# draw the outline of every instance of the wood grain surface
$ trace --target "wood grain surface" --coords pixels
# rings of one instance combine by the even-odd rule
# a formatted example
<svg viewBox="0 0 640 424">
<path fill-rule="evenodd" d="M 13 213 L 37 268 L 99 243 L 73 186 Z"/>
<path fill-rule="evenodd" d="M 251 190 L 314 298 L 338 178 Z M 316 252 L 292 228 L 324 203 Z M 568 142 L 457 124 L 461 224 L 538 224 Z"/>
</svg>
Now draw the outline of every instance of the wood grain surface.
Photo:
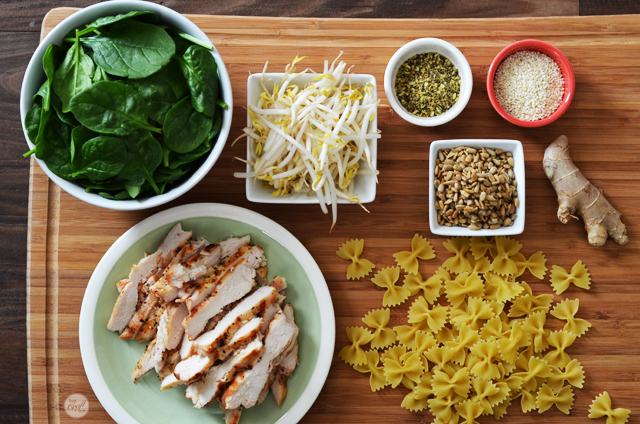
<svg viewBox="0 0 640 424">
<path fill-rule="evenodd" d="M 543 414 L 524 415 L 513 405 L 502 422 L 585 423 L 589 403 L 600 391 L 608 390 L 616 404 L 636 411 L 629 422 L 640 423 L 640 357 L 640 290 L 637 284 L 637 259 L 640 254 L 640 199 L 638 165 L 640 159 L 639 120 L 640 90 L 633 82 L 640 69 L 640 16 L 575 17 L 478 20 L 350 20 L 254 18 L 190 15 L 191 19 L 207 33 L 225 60 L 234 89 L 235 108 L 230 139 L 240 134 L 245 119 L 246 75 L 260 71 L 268 58 L 271 71 L 279 71 L 298 53 L 309 56 L 305 64 L 320 69 L 322 61 L 344 51 L 343 59 L 355 66 L 354 72 L 373 74 L 377 78 L 379 98 L 385 101 L 382 83 L 385 64 L 399 46 L 421 35 L 445 38 L 460 48 L 470 62 L 474 77 L 474 91 L 466 110 L 451 123 L 432 129 L 413 127 L 385 109 L 380 109 L 378 123 L 383 135 L 378 154 L 380 181 L 376 201 L 368 206 L 371 215 L 352 205 L 340 206 L 337 227 L 329 234 L 330 217 L 322 215 L 317 205 L 284 206 L 247 203 L 244 193 L 244 181 L 232 178 L 244 166 L 232 158 L 245 155 L 245 144 L 227 145 L 213 170 L 195 189 L 165 207 L 195 202 L 222 202 L 250 208 L 277 221 L 298 237 L 316 259 L 328 282 L 336 313 L 336 353 L 347 343 L 345 326 L 362 325 L 361 318 L 367 311 L 381 306 L 382 292 L 366 279 L 355 283 L 345 279 L 347 264 L 334 254 L 343 241 L 357 237 L 366 239 L 365 255 L 379 267 L 394 265 L 392 253 L 409 248 L 411 237 L 417 232 L 429 238 L 436 251 L 436 259 L 420 264 L 423 275 L 433 272 L 447 257 L 442 238 L 431 235 L 428 225 L 428 150 L 431 140 L 453 138 L 511 138 L 521 140 L 525 149 L 527 182 L 525 234 L 517 237 L 526 256 L 542 249 L 549 263 L 569 267 L 581 258 L 587 265 L 594 281 L 589 292 L 573 288 L 555 299 L 580 298 L 580 315 L 594 326 L 568 350 L 583 365 L 587 376 L 584 390 L 576 390 L 574 409 L 568 417 L 556 410 Z M 80 304 L 89 276 L 108 247 L 133 224 L 164 208 L 135 212 L 118 212 L 99 209 L 74 199 L 49 182 L 37 165 L 32 165 L 30 188 L 29 283 L 28 289 L 31 416 L 34 423 L 72 422 L 60 407 L 67 395 L 80 392 L 89 398 L 90 410 L 85 419 L 95 422 L 110 421 L 89 386 L 81 363 L 77 333 Z M 562 119 L 546 127 L 528 130 L 508 124 L 491 109 L 484 84 L 489 63 L 499 50 L 510 42 L 527 37 L 542 39 L 559 47 L 572 63 L 577 80 L 575 101 Z M 561 133 L 569 137 L 575 162 L 586 176 L 605 190 L 610 201 L 622 212 L 632 242 L 623 248 L 610 241 L 602 249 L 589 246 L 582 225 L 576 222 L 564 226 L 556 220 L 557 198 L 541 167 L 544 148 Z M 303 421 L 307 423 L 348 422 L 432 422 L 431 415 L 410 413 L 399 406 L 407 390 L 388 388 L 372 394 L 367 379 L 335 356 L 325 388 Z M 73 10 L 57 8 L 46 17 L 43 29 L 45 33 Z M 392 326 L 405 321 L 409 302 L 392 310 Z M 549 284 L 529 277 L 528 281 L 536 294 L 551 292 Z M 492 422 L 494 418 L 482 418 L 480 422 Z"/>
</svg>

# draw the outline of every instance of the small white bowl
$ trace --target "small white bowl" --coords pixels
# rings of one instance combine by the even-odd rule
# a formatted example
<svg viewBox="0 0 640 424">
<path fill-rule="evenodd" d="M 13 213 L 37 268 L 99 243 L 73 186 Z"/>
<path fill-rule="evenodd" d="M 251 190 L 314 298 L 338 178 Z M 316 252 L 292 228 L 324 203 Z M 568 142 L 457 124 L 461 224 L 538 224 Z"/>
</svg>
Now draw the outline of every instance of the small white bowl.
<svg viewBox="0 0 640 424">
<path fill-rule="evenodd" d="M 429 223 L 432 234 L 447 236 L 500 236 L 521 234 L 524 230 L 525 224 L 525 164 L 522 143 L 517 140 L 489 139 L 454 139 L 433 141 L 430 146 L 429 167 Z M 500 149 L 506 152 L 511 152 L 515 163 L 513 168 L 515 175 L 519 205 L 516 209 L 516 218 L 512 226 L 499 228 L 494 230 L 490 229 L 470 230 L 465 227 L 451 227 L 440 225 L 437 220 L 437 211 L 435 207 L 436 191 L 434 184 L 435 177 L 434 172 L 439 150 L 443 149 L 460 147 L 461 146 L 472 147 L 478 149 L 484 147 Z"/>
<path fill-rule="evenodd" d="M 204 32 L 191 21 L 176 11 L 160 5 L 144 1 L 115 0 L 96 4 L 80 10 L 62 21 L 43 39 L 30 60 L 23 81 L 20 100 L 20 110 L 23 129 L 30 151 L 34 146 L 28 139 L 24 121 L 26 114 L 33 105 L 32 97 L 38 90 L 46 78 L 42 62 L 43 55 L 50 44 L 61 44 L 63 38 L 72 30 L 89 23 L 100 17 L 116 15 L 134 10 L 146 10 L 154 12 L 158 15 L 160 24 L 164 24 L 189 34 L 207 43 L 211 42 Z M 222 99 L 228 106 L 228 110 L 222 110 L 222 125 L 215 144 L 203 163 L 191 176 L 181 184 L 162 194 L 142 199 L 122 200 L 112 200 L 104 198 L 96 193 L 86 193 L 85 188 L 76 183 L 64 180 L 49 170 L 44 161 L 36 159 L 37 163 L 52 181 L 65 191 L 78 199 L 93 205 L 113 210 L 137 210 L 151 208 L 170 202 L 185 193 L 193 187 L 209 172 L 222 152 L 230 130 L 233 108 L 233 100 L 230 80 L 224 62 L 215 47 L 212 54 L 217 63 Z"/>
<path fill-rule="evenodd" d="M 442 125 L 450 121 L 460 114 L 467 104 L 471 95 L 473 84 L 473 77 L 468 61 L 460 51 L 455 46 L 448 42 L 437 38 L 421 38 L 410 42 L 399 48 L 389 61 L 385 71 L 384 82 L 385 94 L 393 110 L 406 121 L 419 126 L 430 127 Z M 460 93 L 458 101 L 449 110 L 442 114 L 434 117 L 419 117 L 408 112 L 398 101 L 395 89 L 395 82 L 398 69 L 408 59 L 416 55 L 430 52 L 436 52 L 448 58 L 457 69 L 460 77 Z"/>
<path fill-rule="evenodd" d="M 319 204 L 318 196 L 308 196 L 305 190 L 287 197 L 271 195 L 273 190 L 262 188 L 259 180 L 255 184 L 252 178 L 246 178 L 246 196 L 249 201 L 259 203 L 286 204 Z M 257 105 L 259 101 L 262 90 L 259 83 L 264 75 L 266 89 L 272 89 L 274 83 L 280 82 L 284 73 L 259 73 L 250 75 L 247 82 L 247 105 Z M 358 195 L 361 203 L 369 203 L 374 201 L 376 194 L 376 179 L 373 173 L 367 174 L 356 174 L 354 180 L 354 194 Z M 372 84 L 374 88 L 374 101 L 377 101 L 377 88 L 375 76 L 365 74 L 350 74 L 351 83 L 361 85 Z M 372 167 L 377 170 L 377 140 L 373 139 L 369 143 Z M 303 74 L 291 82 L 301 88 L 312 80 L 316 75 L 312 74 Z M 372 122 L 371 132 L 377 131 L 377 112 Z M 249 142 L 247 142 L 247 160 L 251 160 Z M 253 167 L 247 164 L 246 172 L 253 172 Z M 349 204 L 348 200 L 338 200 L 338 203 Z M 251 125 L 251 120 L 247 112 L 247 125 Z"/>
</svg>

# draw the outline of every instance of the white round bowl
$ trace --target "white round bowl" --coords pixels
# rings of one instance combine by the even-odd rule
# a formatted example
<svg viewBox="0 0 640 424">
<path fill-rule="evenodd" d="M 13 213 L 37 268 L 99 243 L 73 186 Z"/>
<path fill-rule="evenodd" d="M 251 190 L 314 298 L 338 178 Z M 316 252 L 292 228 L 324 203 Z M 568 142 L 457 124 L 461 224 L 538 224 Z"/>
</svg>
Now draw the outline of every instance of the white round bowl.
<svg viewBox="0 0 640 424">
<path fill-rule="evenodd" d="M 445 124 L 459 115 L 466 106 L 470 98 L 473 85 L 473 76 L 468 62 L 462 53 L 455 46 L 448 42 L 437 38 L 421 38 L 409 42 L 396 51 L 390 60 L 386 68 L 384 78 L 384 87 L 387 98 L 394 111 L 406 121 L 419 126 L 430 127 Z M 417 54 L 435 52 L 447 57 L 458 70 L 461 82 L 459 99 L 449 110 L 442 114 L 434 117 L 419 117 L 408 112 L 399 102 L 395 90 L 395 82 L 398 69 L 408 59 Z"/>
<path fill-rule="evenodd" d="M 179 13 L 161 5 L 144 1 L 114 0 L 93 5 L 78 11 L 58 24 L 42 41 L 33 55 L 27 67 L 23 81 L 20 100 L 20 111 L 23 128 L 29 151 L 35 147 L 28 139 L 24 122 L 26 114 L 33 105 L 32 98 L 46 79 L 42 63 L 43 55 L 50 44 L 61 44 L 62 40 L 69 31 L 89 23 L 102 16 L 111 16 L 135 10 L 146 10 L 156 12 L 161 23 L 189 34 L 205 42 L 210 43 L 209 39 L 203 31 L 191 21 Z M 224 62 L 215 47 L 212 53 L 218 66 L 218 72 L 222 100 L 228 105 L 228 110 L 222 110 L 222 125 L 216 143 L 200 167 L 185 181 L 162 194 L 142 199 L 122 200 L 112 200 L 104 198 L 96 193 L 86 193 L 84 188 L 78 184 L 62 179 L 49 170 L 44 161 L 36 159 L 37 163 L 52 181 L 65 191 L 78 199 L 93 205 L 113 210 L 137 210 L 151 208 L 170 202 L 185 193 L 197 184 L 211 169 L 219 157 L 225 145 L 231 126 L 233 103 L 231 84 Z"/>
</svg>

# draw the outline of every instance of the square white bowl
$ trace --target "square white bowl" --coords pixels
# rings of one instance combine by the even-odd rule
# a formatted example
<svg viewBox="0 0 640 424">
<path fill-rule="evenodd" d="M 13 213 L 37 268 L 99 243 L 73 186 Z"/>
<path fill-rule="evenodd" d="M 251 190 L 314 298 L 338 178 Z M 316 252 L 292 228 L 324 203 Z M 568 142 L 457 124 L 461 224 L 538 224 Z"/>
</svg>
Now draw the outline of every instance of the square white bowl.
<svg viewBox="0 0 640 424">
<path fill-rule="evenodd" d="M 246 178 L 246 196 L 249 201 L 258 203 L 305 204 L 319 204 L 319 199 L 315 195 L 307 196 L 307 191 L 303 190 L 299 193 L 294 193 L 290 196 L 285 197 L 272 195 L 272 190 L 261 187 L 260 180 L 254 184 L 252 178 Z M 262 91 L 259 83 L 264 75 L 266 88 L 272 90 L 274 83 L 279 83 L 284 73 L 260 73 L 249 75 L 247 85 L 247 105 L 257 105 Z M 358 195 L 361 203 L 369 203 L 374 201 L 376 193 L 376 177 L 372 174 L 356 174 L 354 180 L 354 194 Z M 351 83 L 358 85 L 372 84 L 374 88 L 374 101 L 377 101 L 377 88 L 375 76 L 365 74 L 350 74 Z M 302 88 L 318 75 L 312 74 L 304 74 L 294 79 L 292 83 Z M 377 170 L 377 138 L 369 141 L 372 167 Z M 377 111 L 372 122 L 371 132 L 377 131 Z M 247 141 L 247 160 L 251 159 L 250 145 Z M 251 125 L 251 120 L 247 112 L 247 126 Z M 251 172 L 253 167 L 247 164 L 246 172 Z M 338 200 L 338 203 L 350 204 L 348 200 Z"/>
<path fill-rule="evenodd" d="M 525 169 L 523 148 L 521 142 L 517 140 L 493 139 L 453 139 L 433 141 L 430 146 L 429 165 L 429 223 L 432 234 L 447 236 L 501 236 L 521 234 L 524 230 L 525 222 Z M 490 229 L 470 230 L 465 227 L 449 226 L 440 225 L 437 220 L 437 211 L 435 207 L 436 191 L 434 184 L 435 177 L 434 172 L 439 150 L 443 149 L 460 147 L 461 146 L 472 147 L 478 149 L 485 147 L 497 149 L 512 153 L 514 161 L 514 172 L 517 183 L 517 192 L 519 200 L 519 205 L 516 209 L 516 218 L 512 226 L 499 228 L 494 230 Z"/>
</svg>

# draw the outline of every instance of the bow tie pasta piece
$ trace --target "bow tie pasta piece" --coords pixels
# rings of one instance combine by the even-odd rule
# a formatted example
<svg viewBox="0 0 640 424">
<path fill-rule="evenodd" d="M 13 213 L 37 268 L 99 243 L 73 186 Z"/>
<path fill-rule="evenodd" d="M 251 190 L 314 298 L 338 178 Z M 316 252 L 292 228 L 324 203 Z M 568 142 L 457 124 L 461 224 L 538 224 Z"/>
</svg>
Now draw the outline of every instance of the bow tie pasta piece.
<svg viewBox="0 0 640 424">
<path fill-rule="evenodd" d="M 544 384 L 539 391 L 536 401 L 537 408 L 539 413 L 543 413 L 549 409 L 554 405 L 562 412 L 565 414 L 569 414 L 573 404 L 573 391 L 571 386 L 566 386 L 556 393 L 546 384 Z"/>
<path fill-rule="evenodd" d="M 397 351 L 383 359 L 385 380 L 394 388 L 397 387 L 402 381 L 404 377 L 416 383 L 418 383 L 423 372 L 423 364 L 420 353 L 414 352 L 410 352 L 397 356 L 402 351 Z"/>
<path fill-rule="evenodd" d="M 499 349 L 496 341 L 481 341 L 470 349 L 470 354 L 467 360 L 466 365 L 474 376 L 487 380 L 492 380 L 500 377 L 500 372 L 497 365 L 493 362 L 499 360 Z"/>
<path fill-rule="evenodd" d="M 493 382 L 498 389 L 498 392 L 492 395 L 488 396 L 487 400 L 488 400 L 491 407 L 494 412 L 496 407 L 501 404 L 505 402 L 511 394 L 511 390 L 507 382 L 501 381 Z"/>
<path fill-rule="evenodd" d="M 474 419 L 479 417 L 484 411 L 483 406 L 471 399 L 468 399 L 455 406 L 456 409 L 461 417 L 465 419 L 462 423 L 469 424 L 478 424 L 478 422 Z"/>
<path fill-rule="evenodd" d="M 498 345 L 502 359 L 509 364 L 514 364 L 515 362 L 520 348 L 529 346 L 531 342 L 529 334 L 523 330 L 521 322 L 515 322 L 512 328 L 508 339 L 503 339 L 497 340 Z"/>
<path fill-rule="evenodd" d="M 454 364 L 449 364 L 453 357 L 453 352 L 450 348 L 444 347 L 432 347 L 425 355 L 429 362 L 434 363 L 436 368 L 442 371 L 450 373 L 455 372 L 455 369 L 452 365 Z"/>
<path fill-rule="evenodd" d="M 412 349 L 416 349 L 417 344 L 416 339 L 419 332 L 432 332 L 428 325 L 427 321 L 423 321 L 410 325 L 405 325 L 393 327 L 393 330 L 396 334 L 396 338 L 401 344 L 407 348 Z"/>
<path fill-rule="evenodd" d="M 489 271 L 491 263 L 486 257 L 482 257 L 476 260 L 471 253 L 467 253 L 466 257 L 469 262 L 471 270 L 470 273 L 475 272 L 479 274 L 483 274 Z"/>
<path fill-rule="evenodd" d="M 459 424 L 459 416 L 455 411 L 454 406 L 462 401 L 463 397 L 457 396 L 459 397 L 441 398 L 437 397 L 428 400 L 429 408 L 430 412 L 436 417 L 434 424 Z"/>
<path fill-rule="evenodd" d="M 489 300 L 494 300 L 498 302 L 505 302 L 510 301 L 523 292 L 524 289 L 522 285 L 509 277 L 502 276 L 492 272 L 489 272 L 483 275 L 486 282 L 485 286 L 491 287 L 490 291 L 493 295 L 494 298 Z"/>
<path fill-rule="evenodd" d="M 396 253 L 393 255 L 398 265 L 404 269 L 407 272 L 411 274 L 417 274 L 419 267 L 418 259 L 428 260 L 429 259 L 435 258 L 435 253 L 429 241 L 418 234 L 415 234 L 411 243 L 411 251 L 404 251 Z"/>
<path fill-rule="evenodd" d="M 582 388 L 584 380 L 584 372 L 583 368 L 575 358 L 566 366 L 564 372 L 560 368 L 554 365 L 550 365 L 554 374 L 548 378 L 547 383 L 555 393 L 562 388 L 565 382 L 566 382 L 575 387 Z"/>
<path fill-rule="evenodd" d="M 532 275 L 541 280 L 543 280 L 545 276 L 547 270 L 546 263 L 546 259 L 542 252 L 540 251 L 535 253 L 527 260 L 524 255 L 520 253 L 516 254 L 513 259 L 516 264 L 518 270 L 516 274 L 516 278 L 520 276 L 528 269 Z"/>
<path fill-rule="evenodd" d="M 480 333 L 482 340 L 487 340 L 492 337 L 497 340 L 504 339 L 508 337 L 506 333 L 510 331 L 508 324 L 504 323 L 499 316 L 495 316 L 487 321 L 482 328 Z"/>
<path fill-rule="evenodd" d="M 497 253 L 491 265 L 490 270 L 500 275 L 515 275 L 518 270 L 516 263 L 512 257 L 518 253 L 523 245 L 512 239 L 500 236 L 502 237 L 495 237 Z"/>
<path fill-rule="evenodd" d="M 571 360 L 570 356 L 565 351 L 565 349 L 572 345 L 577 337 L 573 334 L 565 331 L 555 331 L 550 334 L 547 339 L 550 346 L 556 348 L 547 353 L 544 358 L 549 364 L 562 368 L 568 365 Z"/>
<path fill-rule="evenodd" d="M 472 269 L 468 259 L 466 257 L 466 253 L 470 250 L 469 237 L 454 237 L 443 243 L 443 244 L 447 251 L 448 251 L 454 255 L 454 257 L 448 258 L 443 264 L 443 268 L 453 273 L 459 274 L 465 272 L 471 272 Z"/>
<path fill-rule="evenodd" d="M 400 304 L 407 300 L 410 294 L 409 290 L 403 287 L 394 285 L 399 280 L 400 267 L 387 267 L 377 272 L 371 281 L 379 287 L 387 289 L 383 298 L 383 306 L 387 307 L 391 306 L 395 306 Z"/>
<path fill-rule="evenodd" d="M 536 409 L 537 405 L 536 404 L 536 394 L 532 393 L 525 389 L 521 389 L 513 398 L 521 397 L 521 408 L 523 413 L 526 413 Z"/>
<path fill-rule="evenodd" d="M 607 417 L 606 424 L 622 424 L 626 423 L 631 412 L 629 409 L 620 408 L 612 409 L 612 403 L 609 395 L 606 391 L 596 397 L 592 403 L 589 410 L 589 418 L 595 419 L 603 417 Z"/>
<path fill-rule="evenodd" d="M 362 350 L 361 346 L 370 342 L 374 336 L 369 330 L 363 327 L 354 326 L 356 327 L 346 327 L 347 336 L 352 345 L 345 346 L 339 353 L 340 358 L 350 365 L 362 365 L 367 363 L 367 358 L 364 351 Z"/>
<path fill-rule="evenodd" d="M 553 371 L 547 362 L 543 359 L 534 356 L 533 355 L 525 365 L 525 369 L 521 372 L 515 373 L 512 375 L 522 378 L 522 388 L 528 391 L 534 391 L 538 388 L 538 383 L 537 379 L 547 379 L 553 375 Z"/>
<path fill-rule="evenodd" d="M 578 287 L 589 291 L 591 281 L 589 271 L 580 259 L 572 268 L 570 274 L 562 267 L 555 265 L 552 268 L 550 280 L 552 288 L 558 295 L 567 290 L 572 283 Z"/>
<path fill-rule="evenodd" d="M 429 328 L 433 333 L 438 333 L 442 327 L 446 324 L 449 311 L 449 307 L 445 306 L 436 306 L 431 309 L 430 310 L 429 305 L 424 297 L 418 297 L 409 308 L 408 317 L 408 322 L 412 324 L 419 323 L 426 321 Z"/>
<path fill-rule="evenodd" d="M 496 395 L 500 393 L 500 389 L 490 380 L 485 380 L 477 378 L 473 378 L 471 382 L 472 388 L 476 394 L 470 399 L 480 405 L 482 409 L 483 414 L 493 414 L 493 409 L 489 398 Z"/>
<path fill-rule="evenodd" d="M 449 398 L 456 395 L 466 398 L 471 388 L 471 381 L 469 371 L 465 366 L 459 370 L 450 374 L 440 370 L 435 370 L 433 374 L 432 387 L 434 393 L 437 398 Z"/>
<path fill-rule="evenodd" d="M 475 297 L 479 298 L 483 297 L 485 288 L 481 277 L 476 273 L 469 274 L 468 272 L 463 272 L 456 277 L 455 280 L 451 280 L 445 281 L 445 292 L 449 301 L 453 307 L 459 307 L 464 302 L 467 297 Z"/>
<path fill-rule="evenodd" d="M 363 373 L 370 373 L 370 386 L 372 391 L 375 392 L 383 388 L 388 384 L 384 375 L 384 368 L 378 365 L 380 359 L 378 351 L 374 350 L 365 351 L 366 359 L 366 363 L 361 365 L 354 365 L 353 368 L 357 371 Z"/>
<path fill-rule="evenodd" d="M 508 407 L 511 406 L 511 400 L 509 399 L 505 399 L 504 401 L 493 407 L 493 415 L 496 420 L 499 420 L 505 416 L 507 412 Z"/>
<path fill-rule="evenodd" d="M 374 336 L 371 342 L 371 347 L 374 349 L 383 349 L 395 343 L 396 339 L 396 334 L 392 329 L 385 327 L 388 325 L 390 318 L 390 309 L 380 309 L 378 310 L 374 310 L 365 315 L 365 316 L 362 320 L 365 324 L 374 330 Z"/>
<path fill-rule="evenodd" d="M 541 352 L 548 347 L 548 342 L 549 330 L 543 329 L 546 322 L 546 313 L 541 311 L 534 313 L 527 318 L 524 322 L 522 329 L 533 337 L 534 345 L 536 353 Z"/>
<path fill-rule="evenodd" d="M 451 350 L 453 354 L 451 360 L 452 361 L 461 365 L 465 364 L 466 356 L 466 351 L 475 345 L 480 340 L 480 336 L 477 331 L 473 329 L 465 323 L 461 324 L 458 337 L 454 340 L 446 342 L 444 346 Z"/>
<path fill-rule="evenodd" d="M 490 304 L 490 303 L 479 298 L 469 298 L 465 309 L 452 308 L 450 312 L 451 323 L 459 329 L 462 323 L 465 323 L 475 330 L 479 330 L 480 328 L 479 321 L 484 320 L 489 320 L 494 317 L 495 313 Z"/>
<path fill-rule="evenodd" d="M 489 240 L 485 237 L 481 236 L 479 237 L 471 237 L 470 242 L 470 249 L 475 259 L 477 260 L 485 256 L 488 251 L 494 259 L 497 255 L 497 250 L 496 241 L 495 237 Z"/>
<path fill-rule="evenodd" d="M 572 300 L 566 299 L 557 304 L 551 312 L 551 314 L 558 319 L 567 321 L 567 322 L 562 330 L 572 333 L 578 337 L 587 332 L 591 325 L 588 321 L 579 318 L 575 318 L 579 308 L 579 299 Z"/>
<path fill-rule="evenodd" d="M 408 290 L 411 297 L 417 294 L 422 290 L 424 298 L 431 304 L 435 302 L 440 295 L 441 294 L 442 284 L 444 280 L 442 275 L 436 273 L 425 281 L 422 280 L 422 276 L 419 274 L 407 274 L 404 279 L 403 287 Z"/>
<path fill-rule="evenodd" d="M 433 395 L 432 384 L 433 377 L 429 371 L 425 371 L 421 377 L 419 383 L 415 385 L 411 392 L 405 396 L 401 406 L 414 412 L 423 410 L 428 407 L 428 398 Z"/>
<path fill-rule="evenodd" d="M 436 335 L 435 333 L 435 337 L 438 342 L 439 343 L 444 344 L 448 342 L 449 341 L 455 340 L 456 337 L 458 337 L 459 331 L 454 327 L 455 328 L 450 328 L 446 326 L 445 325 Z"/>
<path fill-rule="evenodd" d="M 371 272 L 376 267 L 373 263 L 366 259 L 360 258 L 364 248 L 364 239 L 353 239 L 353 240 L 345 242 L 336 253 L 342 259 L 353 262 L 349 266 L 347 272 L 347 279 L 356 280 L 363 278 Z"/>
<path fill-rule="evenodd" d="M 428 369 L 428 362 L 426 357 L 426 353 L 432 348 L 437 346 L 438 344 L 432 333 L 422 332 L 424 331 L 418 331 L 415 336 L 415 343 L 416 347 L 411 351 L 418 353 L 422 359 L 425 370 Z"/>
</svg>

